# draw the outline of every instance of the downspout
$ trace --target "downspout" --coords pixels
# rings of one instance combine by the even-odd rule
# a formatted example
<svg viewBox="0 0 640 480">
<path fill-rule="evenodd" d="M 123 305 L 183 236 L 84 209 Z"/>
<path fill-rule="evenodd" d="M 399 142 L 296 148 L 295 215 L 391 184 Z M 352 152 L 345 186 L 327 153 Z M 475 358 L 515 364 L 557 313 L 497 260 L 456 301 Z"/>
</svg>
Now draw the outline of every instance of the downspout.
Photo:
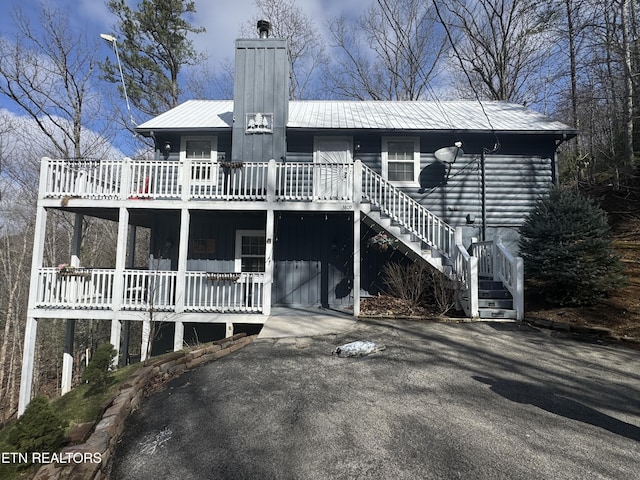
<svg viewBox="0 0 640 480">
<path fill-rule="evenodd" d="M 481 241 L 486 241 L 487 217 L 487 210 L 486 205 L 487 201 L 486 194 L 486 171 L 485 164 L 486 154 L 494 153 L 498 151 L 501 146 L 496 136 L 496 142 L 491 150 L 483 148 L 481 154 L 480 160 L 481 176 L 481 214 L 482 220 L 481 237 Z"/>
<path fill-rule="evenodd" d="M 486 205 L 486 186 L 485 155 L 487 151 L 483 147 L 481 154 L 480 160 L 481 176 L 481 220 L 482 224 L 481 229 L 481 236 L 480 240 L 483 242 L 486 241 L 486 222 L 487 218 Z"/>
</svg>

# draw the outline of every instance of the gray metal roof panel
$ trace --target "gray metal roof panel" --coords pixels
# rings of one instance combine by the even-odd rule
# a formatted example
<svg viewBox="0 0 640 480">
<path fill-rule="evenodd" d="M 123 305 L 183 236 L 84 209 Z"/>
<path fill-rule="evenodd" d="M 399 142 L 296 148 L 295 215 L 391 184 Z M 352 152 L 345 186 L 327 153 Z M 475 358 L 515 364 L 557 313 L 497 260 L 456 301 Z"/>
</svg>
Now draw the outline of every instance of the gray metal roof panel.
<svg viewBox="0 0 640 480">
<path fill-rule="evenodd" d="M 324 129 L 339 130 L 375 129 L 382 130 L 486 130 L 527 132 L 538 131 L 575 133 L 574 129 L 543 114 L 517 104 L 502 102 L 449 101 L 444 102 L 426 101 L 393 102 L 389 101 L 290 101 L 287 128 L 320 130 Z M 229 101 L 190 100 L 138 126 L 139 131 L 161 130 L 216 129 L 232 128 L 233 119 L 233 102 Z"/>
</svg>

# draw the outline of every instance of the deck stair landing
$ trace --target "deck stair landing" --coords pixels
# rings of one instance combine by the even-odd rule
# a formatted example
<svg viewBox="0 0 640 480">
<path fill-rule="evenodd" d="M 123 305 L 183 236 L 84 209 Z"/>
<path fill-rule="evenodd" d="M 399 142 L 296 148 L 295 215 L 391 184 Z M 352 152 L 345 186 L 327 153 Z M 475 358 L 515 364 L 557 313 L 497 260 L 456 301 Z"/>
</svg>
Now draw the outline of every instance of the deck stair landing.
<svg viewBox="0 0 640 480">
<path fill-rule="evenodd" d="M 517 314 L 513 307 L 513 299 L 511 294 L 502 282 L 487 278 L 479 278 L 478 285 L 478 293 L 479 317 L 485 319 L 517 319 Z"/>
</svg>

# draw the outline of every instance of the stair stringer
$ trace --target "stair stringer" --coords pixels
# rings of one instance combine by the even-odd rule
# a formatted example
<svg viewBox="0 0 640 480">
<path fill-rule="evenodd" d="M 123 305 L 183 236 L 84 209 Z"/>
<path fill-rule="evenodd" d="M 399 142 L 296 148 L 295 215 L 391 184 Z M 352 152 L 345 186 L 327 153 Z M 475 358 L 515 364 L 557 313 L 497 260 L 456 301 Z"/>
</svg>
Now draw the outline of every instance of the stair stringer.
<svg viewBox="0 0 640 480">
<path fill-rule="evenodd" d="M 451 261 L 435 248 L 431 248 L 418 239 L 413 235 L 404 231 L 401 226 L 391 222 L 391 219 L 383 215 L 378 211 L 367 209 L 362 209 L 363 216 L 362 221 L 374 230 L 378 232 L 383 231 L 391 235 L 398 240 L 398 244 L 394 248 L 416 260 L 424 261 L 430 266 L 450 278 L 453 274 L 453 270 Z"/>
</svg>

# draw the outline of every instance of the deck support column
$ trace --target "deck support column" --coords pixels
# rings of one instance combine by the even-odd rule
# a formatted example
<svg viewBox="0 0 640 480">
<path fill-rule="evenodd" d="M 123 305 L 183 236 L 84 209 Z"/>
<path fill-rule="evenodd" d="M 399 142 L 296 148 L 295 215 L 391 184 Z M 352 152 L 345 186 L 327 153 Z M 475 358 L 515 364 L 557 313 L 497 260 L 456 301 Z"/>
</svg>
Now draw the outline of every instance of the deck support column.
<svg viewBox="0 0 640 480">
<path fill-rule="evenodd" d="M 125 207 L 121 207 L 119 211 L 118 234 L 117 239 L 114 286 L 112 303 L 114 312 L 114 317 L 112 321 L 110 341 L 116 351 L 116 355 L 114 361 L 114 366 L 116 366 L 119 358 L 120 350 L 121 322 L 119 317 L 121 309 L 124 292 L 125 277 L 125 271 L 127 252 L 131 246 L 128 243 L 129 219 L 129 210 Z"/>
<path fill-rule="evenodd" d="M 363 171 L 361 159 L 355 159 L 354 164 L 353 189 L 353 281 L 352 285 L 353 291 L 353 313 L 354 317 L 358 317 L 360 313 L 361 270 L 361 213 L 362 191 L 362 179 Z"/>
<path fill-rule="evenodd" d="M 66 324 L 65 341 L 64 346 L 61 381 L 61 394 L 63 395 L 71 391 L 73 380 L 74 339 L 76 319 L 66 319 Z M 75 214 L 74 225 L 74 230 L 71 248 L 71 266 L 76 267 L 81 267 L 81 262 L 80 254 L 82 243 L 82 231 L 84 215 L 80 214 Z"/>
<path fill-rule="evenodd" d="M 113 365 L 117 366 L 119 362 L 119 354 L 120 348 L 119 348 L 121 340 L 122 322 L 118 318 L 114 318 L 111 322 L 110 341 L 111 345 L 113 345 L 116 350 L 116 355 L 113 360 Z"/>
<path fill-rule="evenodd" d="M 174 332 L 174 351 L 178 351 L 184 348 L 183 342 L 184 344 L 184 323 L 180 321 L 176 321 L 174 324 L 175 327 Z"/>
<path fill-rule="evenodd" d="M 181 221 L 179 237 L 177 274 L 176 285 L 176 299 L 175 312 L 180 319 L 181 315 L 185 311 L 187 290 L 187 280 L 186 276 L 187 272 L 188 250 L 190 230 L 190 210 L 184 207 L 181 211 Z M 178 351 L 183 349 L 184 330 L 184 325 L 182 321 L 175 320 L 174 325 L 174 351 Z"/>
<path fill-rule="evenodd" d="M 360 243 L 361 231 L 361 215 L 360 206 L 359 204 L 355 206 L 353 213 L 353 286 L 353 313 L 354 317 L 358 317 L 360 314 L 360 299 L 361 281 L 360 277 L 361 273 L 361 247 Z"/>
<path fill-rule="evenodd" d="M 72 388 L 73 374 L 74 343 L 75 326 L 76 320 L 74 319 L 67 319 L 66 323 L 66 327 L 64 348 L 62 369 L 61 388 L 61 394 L 63 395 L 69 392 Z"/>
<path fill-rule="evenodd" d="M 274 265 L 273 258 L 274 236 L 275 238 L 274 230 L 275 222 L 273 209 L 268 209 L 266 212 L 265 243 L 265 274 L 263 290 L 263 306 L 262 313 L 265 315 L 270 315 Z"/>
<path fill-rule="evenodd" d="M 47 212 L 44 207 L 38 205 L 34 233 L 34 241 L 28 302 L 28 313 L 25 328 L 19 399 L 18 408 L 18 416 L 22 415 L 31 400 L 33 377 L 33 373 L 37 331 L 37 321 L 34 312 L 38 297 L 39 271 L 42 266 L 43 259 L 44 245 L 46 234 Z M 44 190 L 47 184 L 46 179 L 47 169 L 41 166 L 39 198 L 44 198 Z M 44 158 L 43 164 L 50 159 Z"/>
<path fill-rule="evenodd" d="M 37 326 L 37 319 L 28 316 L 26 323 L 25 330 L 23 357 L 21 378 L 18 411 L 18 417 L 22 415 L 26 409 L 31 399 L 35 351 L 36 346 Z"/>
<path fill-rule="evenodd" d="M 141 355 L 141 362 L 146 361 L 149 352 L 149 348 L 151 329 L 151 320 L 147 318 L 147 319 L 143 320 L 142 327 Z"/>
<path fill-rule="evenodd" d="M 234 334 L 234 330 L 233 323 L 231 322 L 227 322 L 226 325 L 225 337 L 228 338 L 233 336 Z"/>
</svg>

